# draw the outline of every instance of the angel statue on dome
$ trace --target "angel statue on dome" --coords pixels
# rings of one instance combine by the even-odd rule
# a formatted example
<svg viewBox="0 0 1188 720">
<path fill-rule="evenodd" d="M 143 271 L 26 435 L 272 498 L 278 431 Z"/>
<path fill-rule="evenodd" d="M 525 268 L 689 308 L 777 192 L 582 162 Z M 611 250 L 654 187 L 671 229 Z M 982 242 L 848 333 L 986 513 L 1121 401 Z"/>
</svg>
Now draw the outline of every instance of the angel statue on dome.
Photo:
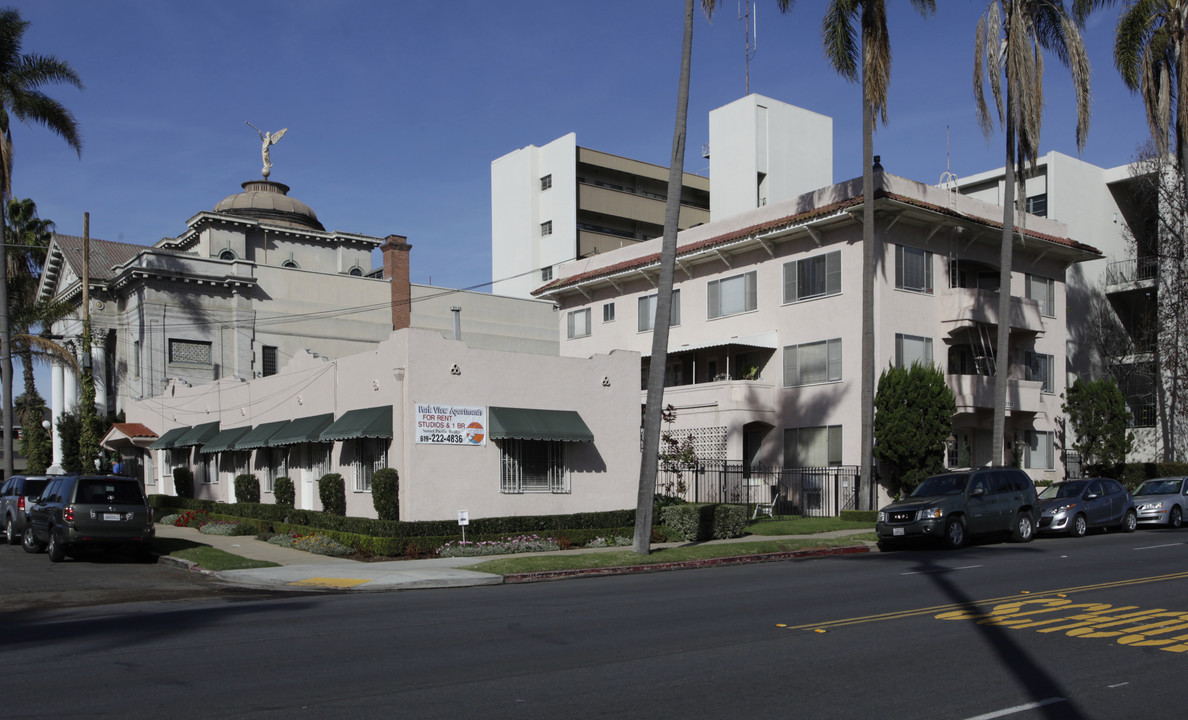
<svg viewBox="0 0 1188 720">
<path fill-rule="evenodd" d="M 261 131 L 249 122 L 245 121 L 246 124 L 258 131 L 262 146 L 262 153 L 263 165 L 262 174 L 265 179 L 269 177 L 272 164 L 270 160 L 270 146 L 276 144 L 284 135 L 287 131 L 287 127 L 275 133 Z"/>
</svg>

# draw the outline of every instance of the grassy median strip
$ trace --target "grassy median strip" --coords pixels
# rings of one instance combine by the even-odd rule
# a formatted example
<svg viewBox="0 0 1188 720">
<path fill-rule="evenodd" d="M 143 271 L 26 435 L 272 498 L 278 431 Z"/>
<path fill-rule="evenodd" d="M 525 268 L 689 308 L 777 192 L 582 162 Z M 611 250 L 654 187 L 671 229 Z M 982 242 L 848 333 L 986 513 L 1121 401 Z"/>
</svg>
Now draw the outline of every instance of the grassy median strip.
<svg viewBox="0 0 1188 720">
<path fill-rule="evenodd" d="M 648 555 L 641 555 L 629 550 L 566 553 L 497 559 L 466 567 L 465 569 L 502 575 L 563 570 L 644 565 L 794 551 L 821 548 L 848 547 L 876 540 L 874 532 L 837 538 L 809 538 L 693 545 L 656 549 Z"/>
<path fill-rule="evenodd" d="M 215 571 L 277 567 L 278 563 L 249 559 L 220 550 L 207 545 L 177 538 L 156 538 L 153 542 L 153 549 L 160 554 L 193 562 L 206 570 Z"/>
<path fill-rule="evenodd" d="M 843 530 L 856 530 L 869 529 L 873 534 L 874 528 L 872 523 L 847 521 L 834 517 L 790 517 L 771 520 L 761 520 L 748 526 L 746 530 L 750 535 L 768 536 L 804 535 Z"/>
</svg>

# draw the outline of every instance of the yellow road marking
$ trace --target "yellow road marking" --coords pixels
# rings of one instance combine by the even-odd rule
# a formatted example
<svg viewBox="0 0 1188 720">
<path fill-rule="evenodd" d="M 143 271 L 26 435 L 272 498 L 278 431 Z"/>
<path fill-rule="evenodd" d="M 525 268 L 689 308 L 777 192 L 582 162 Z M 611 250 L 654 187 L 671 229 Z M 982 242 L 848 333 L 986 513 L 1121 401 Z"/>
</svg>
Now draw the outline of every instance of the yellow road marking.
<svg viewBox="0 0 1188 720">
<path fill-rule="evenodd" d="M 368 579 L 332 578 L 318 577 L 287 583 L 288 585 L 299 586 L 310 586 L 334 588 L 349 588 L 361 585 L 372 581 Z"/>
<path fill-rule="evenodd" d="M 831 621 L 793 625 L 778 624 L 779 629 L 798 630 L 820 630 L 879 621 L 900 619 L 925 615 L 975 609 L 985 605 L 995 605 L 1025 599 L 1032 599 L 1050 596 L 1061 597 L 1066 594 L 1131 586 L 1163 581 L 1188 579 L 1188 571 L 1164 575 L 1109 582 L 1047 591 L 1023 591 L 1015 595 L 967 602 L 933 606 Z"/>
</svg>

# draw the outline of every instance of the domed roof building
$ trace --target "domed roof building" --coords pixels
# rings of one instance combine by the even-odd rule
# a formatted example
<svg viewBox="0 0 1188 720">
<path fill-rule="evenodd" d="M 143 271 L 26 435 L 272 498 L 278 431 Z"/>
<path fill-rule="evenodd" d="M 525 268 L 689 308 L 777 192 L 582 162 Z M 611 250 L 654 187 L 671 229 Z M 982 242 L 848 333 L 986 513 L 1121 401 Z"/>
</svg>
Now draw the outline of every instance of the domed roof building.
<svg viewBox="0 0 1188 720">
<path fill-rule="evenodd" d="M 289 186 L 280 183 L 266 180 L 253 180 L 242 183 L 243 191 L 226 197 L 214 206 L 214 212 L 255 219 L 277 224 L 323 231 L 324 227 L 318 219 L 316 213 L 307 205 L 299 200 L 288 196 Z"/>
</svg>

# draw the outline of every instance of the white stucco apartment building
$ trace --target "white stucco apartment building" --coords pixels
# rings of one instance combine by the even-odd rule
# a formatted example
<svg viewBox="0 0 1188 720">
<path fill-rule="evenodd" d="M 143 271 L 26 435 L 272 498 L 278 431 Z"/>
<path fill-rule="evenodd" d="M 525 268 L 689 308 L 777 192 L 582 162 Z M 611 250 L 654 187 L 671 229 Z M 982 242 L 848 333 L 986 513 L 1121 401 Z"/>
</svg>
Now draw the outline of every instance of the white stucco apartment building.
<svg viewBox="0 0 1188 720">
<path fill-rule="evenodd" d="M 679 233 L 673 325 L 670 336 L 665 401 L 676 407 L 677 431 L 719 437 L 721 458 L 778 467 L 858 465 L 861 309 L 861 180 L 853 180 L 717 220 Z M 876 176 L 876 228 L 875 368 L 920 361 L 940 365 L 958 401 L 949 465 L 982 465 L 992 461 L 991 431 L 1001 209 L 997 206 L 880 172 Z M 1006 459 L 1018 457 L 1035 480 L 1054 480 L 1064 475 L 1057 447 L 1066 350 L 1066 276 L 1071 266 L 1101 257 L 1095 249 L 1069 238 L 1066 226 L 1044 218 L 1027 217 L 1026 234 L 1016 246 L 1011 290 L 1010 375 Z M 561 354 L 581 357 L 619 347 L 639 352 L 646 373 L 654 314 L 660 240 L 568 263 L 535 295 L 560 304 Z"/>
</svg>

